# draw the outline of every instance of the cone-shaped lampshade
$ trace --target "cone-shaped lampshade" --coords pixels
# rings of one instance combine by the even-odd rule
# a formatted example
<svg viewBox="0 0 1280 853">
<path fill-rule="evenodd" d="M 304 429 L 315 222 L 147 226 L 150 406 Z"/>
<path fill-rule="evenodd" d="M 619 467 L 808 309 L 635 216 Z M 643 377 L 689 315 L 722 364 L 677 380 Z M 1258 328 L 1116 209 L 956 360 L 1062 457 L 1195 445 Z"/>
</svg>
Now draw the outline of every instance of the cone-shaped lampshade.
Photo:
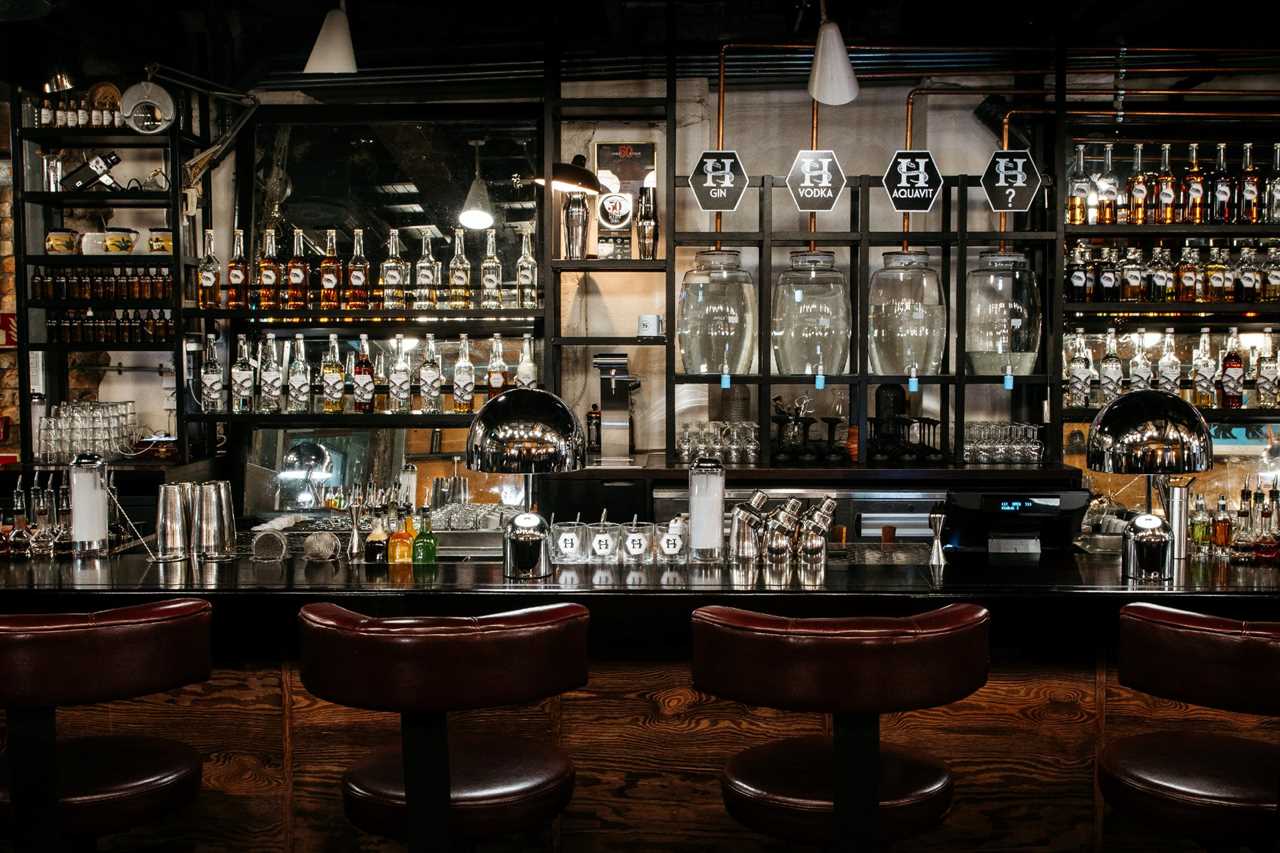
<svg viewBox="0 0 1280 853">
<path fill-rule="evenodd" d="M 494 221 L 488 189 L 480 175 L 478 173 L 472 183 L 465 200 L 459 218 L 459 222 L 463 227 L 474 230 L 482 230 L 491 227 Z"/>
<path fill-rule="evenodd" d="M 357 69 L 347 15 L 343 8 L 336 8 L 328 12 L 304 69 L 304 73 L 356 73 Z"/>
<path fill-rule="evenodd" d="M 841 105 L 853 101 L 859 94 L 859 86 L 838 24 L 828 21 L 820 25 L 808 87 L 808 92 L 814 100 L 827 105 Z"/>
</svg>

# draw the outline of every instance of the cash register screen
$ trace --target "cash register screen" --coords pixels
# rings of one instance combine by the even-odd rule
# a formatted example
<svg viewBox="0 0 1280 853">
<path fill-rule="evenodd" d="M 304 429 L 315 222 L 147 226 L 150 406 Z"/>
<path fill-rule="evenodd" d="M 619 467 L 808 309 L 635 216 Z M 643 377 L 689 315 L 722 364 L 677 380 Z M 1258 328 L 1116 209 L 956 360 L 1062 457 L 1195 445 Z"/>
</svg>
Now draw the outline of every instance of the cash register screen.
<svg viewBox="0 0 1280 853">
<path fill-rule="evenodd" d="M 1055 496 L 1033 496 L 1019 497 L 1008 495 L 984 495 L 981 500 L 981 511 L 986 512 L 996 512 L 1004 514 L 1021 515 L 1036 515 L 1043 514 L 1047 515 L 1056 513 L 1061 504 L 1060 498 Z"/>
</svg>

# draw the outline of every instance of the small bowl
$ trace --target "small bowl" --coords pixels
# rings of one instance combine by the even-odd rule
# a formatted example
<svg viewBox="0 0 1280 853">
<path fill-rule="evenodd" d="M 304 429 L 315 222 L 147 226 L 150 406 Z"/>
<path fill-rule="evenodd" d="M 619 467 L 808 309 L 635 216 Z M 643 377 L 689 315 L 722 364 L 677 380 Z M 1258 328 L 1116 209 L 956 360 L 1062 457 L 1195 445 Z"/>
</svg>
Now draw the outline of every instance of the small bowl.
<svg viewBox="0 0 1280 853">
<path fill-rule="evenodd" d="M 69 229 L 51 229 L 46 232 L 45 243 L 45 249 L 48 254 L 60 254 L 67 255 L 76 253 L 79 236 L 75 230 Z"/>
</svg>

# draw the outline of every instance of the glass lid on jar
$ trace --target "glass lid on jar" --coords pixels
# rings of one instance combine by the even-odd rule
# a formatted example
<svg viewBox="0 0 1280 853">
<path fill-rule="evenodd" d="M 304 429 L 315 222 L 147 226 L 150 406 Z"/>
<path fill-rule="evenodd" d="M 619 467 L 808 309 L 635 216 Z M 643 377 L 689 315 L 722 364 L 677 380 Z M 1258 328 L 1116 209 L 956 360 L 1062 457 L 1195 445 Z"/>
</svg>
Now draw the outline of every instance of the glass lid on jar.
<svg viewBox="0 0 1280 853">
<path fill-rule="evenodd" d="M 790 253 L 792 268 L 832 268 L 834 264 L 834 252 L 823 250 L 798 250 Z"/>
<path fill-rule="evenodd" d="M 697 252 L 695 258 L 698 265 L 708 267 L 738 267 L 740 263 L 740 251 L 736 249 L 712 249 Z"/>
<path fill-rule="evenodd" d="M 887 252 L 883 254 L 882 259 L 885 266 L 927 265 L 929 261 L 929 252 L 919 249 L 906 250 Z"/>
<path fill-rule="evenodd" d="M 1024 252 L 1005 249 L 1003 250 L 992 250 L 983 252 L 979 254 L 980 266 L 1024 266 L 1028 263 Z"/>
</svg>

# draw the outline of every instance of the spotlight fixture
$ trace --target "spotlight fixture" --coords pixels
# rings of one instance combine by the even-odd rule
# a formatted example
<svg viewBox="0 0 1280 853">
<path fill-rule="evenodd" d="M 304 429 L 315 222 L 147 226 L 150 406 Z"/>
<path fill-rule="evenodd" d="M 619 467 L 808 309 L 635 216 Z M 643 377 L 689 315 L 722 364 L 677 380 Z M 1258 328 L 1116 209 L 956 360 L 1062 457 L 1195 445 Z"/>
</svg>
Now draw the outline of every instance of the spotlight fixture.
<svg viewBox="0 0 1280 853">
<path fill-rule="evenodd" d="M 346 13 L 344 0 L 339 0 L 338 7 L 329 11 L 326 16 L 303 71 L 307 74 L 317 73 L 334 74 L 344 73 L 349 74 L 357 72 L 349 21 Z"/>
<path fill-rule="evenodd" d="M 593 195 L 603 193 L 603 188 L 595 173 L 586 167 L 586 156 L 579 154 L 573 157 L 571 163 L 554 163 L 552 169 L 552 189 L 565 192 L 582 192 Z M 535 183 L 545 186 L 546 182 L 542 176 L 534 179 Z"/>
<path fill-rule="evenodd" d="M 475 174 L 457 221 L 465 228 L 473 230 L 482 230 L 491 227 L 494 221 L 491 203 L 487 187 L 481 174 L 480 161 L 480 148 L 485 144 L 484 140 L 469 140 L 475 151 Z"/>
<path fill-rule="evenodd" d="M 822 22 L 819 29 L 808 85 L 808 92 L 814 100 L 827 105 L 842 105 L 852 101 L 859 95 L 859 86 L 839 25 L 827 19 L 826 2 L 822 0 L 821 5 Z"/>
</svg>

